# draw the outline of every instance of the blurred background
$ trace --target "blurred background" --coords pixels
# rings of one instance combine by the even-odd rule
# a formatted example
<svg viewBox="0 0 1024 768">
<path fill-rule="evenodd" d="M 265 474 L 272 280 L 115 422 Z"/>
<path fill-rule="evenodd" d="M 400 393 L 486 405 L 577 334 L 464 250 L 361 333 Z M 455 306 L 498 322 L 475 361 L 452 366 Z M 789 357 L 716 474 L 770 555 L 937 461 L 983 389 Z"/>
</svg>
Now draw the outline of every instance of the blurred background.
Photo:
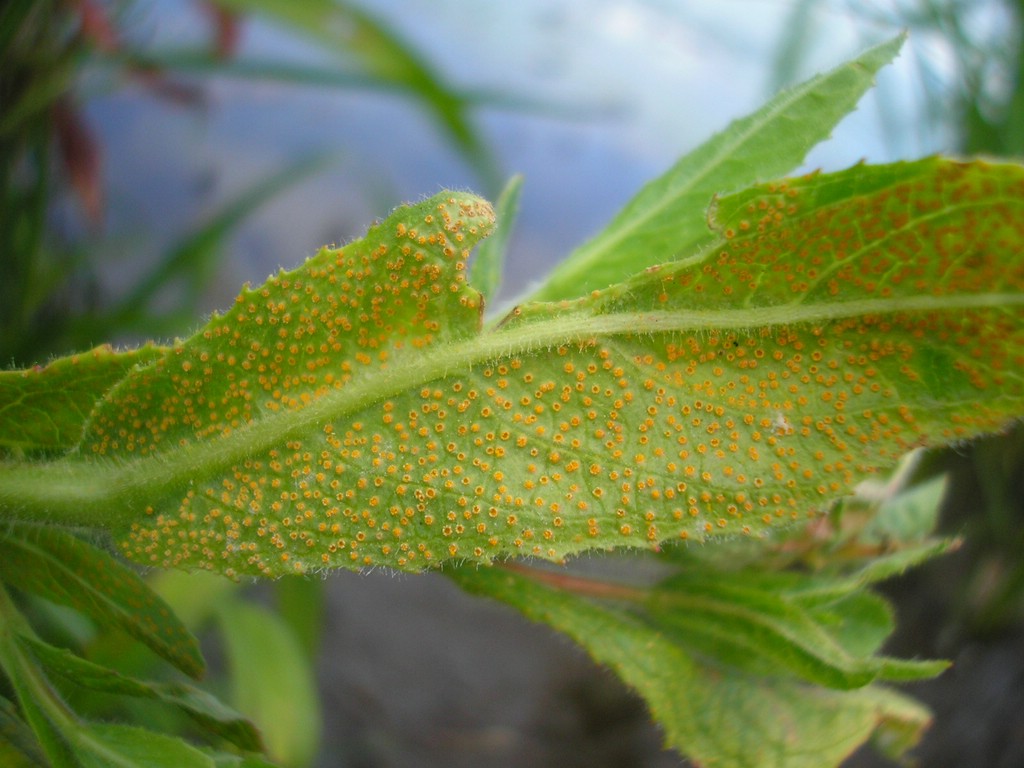
<svg viewBox="0 0 1024 768">
<path fill-rule="evenodd" d="M 729 121 L 752 111 L 779 88 L 804 79 L 906 29 L 911 35 L 902 55 L 805 167 L 835 170 L 860 161 L 885 162 L 938 152 L 1018 156 L 1024 152 L 1024 3 L 1019 0 L 626 0 L 481 2 L 477 0 L 6 0 L 0 17 L 0 364 L 20 367 L 93 344 L 185 335 L 212 310 L 229 306 L 240 285 L 299 264 L 322 244 L 346 242 L 397 205 L 453 186 L 495 198 L 511 173 L 526 178 L 499 303 L 510 301 L 604 223 L 643 184 Z M 563 639 L 501 608 L 465 597 L 441 577 L 345 573 L 257 592 L 256 601 L 276 601 L 289 642 L 314 665 L 322 712 L 298 693 L 279 704 L 323 725 L 286 756 L 294 766 L 675 766 L 639 701 Z M 1024 766 L 1024 525 L 1024 441 L 1020 432 L 928 458 L 929 471 L 954 474 L 943 525 L 968 541 L 959 552 L 887 586 L 902 621 L 892 652 L 957 659 L 953 671 L 913 690 L 935 707 L 939 722 L 917 753 L 922 765 Z M 182 587 L 175 575 L 158 575 L 186 613 L 197 592 L 216 593 L 222 586 Z M 210 653 L 232 658 L 233 643 L 212 638 Z M 864 753 L 849 765 L 885 765 Z M 200 627 L 216 610 L 189 613 Z"/>
</svg>

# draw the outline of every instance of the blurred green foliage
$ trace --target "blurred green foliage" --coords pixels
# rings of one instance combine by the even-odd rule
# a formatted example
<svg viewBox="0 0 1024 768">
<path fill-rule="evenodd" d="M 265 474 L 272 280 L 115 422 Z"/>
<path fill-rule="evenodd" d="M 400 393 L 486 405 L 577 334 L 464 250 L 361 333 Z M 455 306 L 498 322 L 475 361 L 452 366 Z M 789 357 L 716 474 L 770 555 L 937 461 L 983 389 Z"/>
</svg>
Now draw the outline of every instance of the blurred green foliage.
<svg viewBox="0 0 1024 768">
<path fill-rule="evenodd" d="M 4 104 L 0 122 L 0 249 L 0 358 L 5 364 L 30 362 L 56 345 L 71 321 L 71 312 L 61 307 L 70 305 L 67 275 L 74 270 L 76 258 L 72 251 L 61 248 L 46 228 L 53 200 L 64 192 L 53 171 L 59 147 L 69 152 L 81 136 L 68 107 L 69 94 L 84 47 L 80 36 L 69 30 L 69 16 L 60 3 L 49 1 L 13 0 L 0 8 L 0 103 Z M 69 173 L 65 183 L 75 181 Z"/>
</svg>

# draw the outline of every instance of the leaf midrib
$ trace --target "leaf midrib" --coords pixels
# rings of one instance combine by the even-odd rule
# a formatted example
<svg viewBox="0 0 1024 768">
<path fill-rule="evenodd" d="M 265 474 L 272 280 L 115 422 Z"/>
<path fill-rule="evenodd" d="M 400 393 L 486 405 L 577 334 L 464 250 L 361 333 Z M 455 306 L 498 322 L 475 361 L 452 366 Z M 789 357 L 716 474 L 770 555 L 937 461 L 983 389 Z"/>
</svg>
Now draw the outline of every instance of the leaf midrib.
<svg viewBox="0 0 1024 768">
<path fill-rule="evenodd" d="M 32 517 L 43 507 L 68 523 L 90 525 L 102 520 L 105 525 L 137 519 L 153 499 L 190 488 L 249 458 L 413 388 L 500 359 L 556 347 L 594 344 L 602 337 L 716 330 L 749 330 L 827 322 L 855 317 L 992 308 L 1024 307 L 1024 292 L 936 296 L 917 296 L 809 304 L 794 302 L 786 305 L 726 310 L 660 310 L 598 314 L 582 311 L 505 328 L 394 361 L 389 367 L 353 380 L 300 409 L 271 413 L 221 436 L 129 460 L 99 459 L 77 454 L 53 462 L 36 464 L 10 463 L 0 466 L 0 504 L 16 515 L 24 507 Z"/>
<path fill-rule="evenodd" d="M 712 329 L 739 330 L 823 322 L 860 316 L 913 312 L 1024 306 L 1024 294 L 999 293 L 941 297 L 919 296 L 806 305 L 800 303 L 740 310 L 630 312 L 598 315 L 582 312 L 486 334 L 423 353 L 410 360 L 396 360 L 391 367 L 349 382 L 344 388 L 328 394 L 301 409 L 268 415 L 209 443 L 192 443 L 181 450 L 183 454 L 198 449 L 197 466 L 206 466 L 203 457 L 220 469 L 303 434 L 419 385 L 492 361 L 555 346 L 589 344 L 604 336 L 666 333 Z"/>
</svg>

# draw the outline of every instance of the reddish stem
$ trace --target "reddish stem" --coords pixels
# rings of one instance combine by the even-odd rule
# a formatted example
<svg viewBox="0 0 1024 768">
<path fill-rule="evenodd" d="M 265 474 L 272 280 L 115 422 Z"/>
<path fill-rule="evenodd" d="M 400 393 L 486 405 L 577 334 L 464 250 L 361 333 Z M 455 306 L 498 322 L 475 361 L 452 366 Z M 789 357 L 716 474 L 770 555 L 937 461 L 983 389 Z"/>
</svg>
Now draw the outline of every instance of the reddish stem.
<svg viewBox="0 0 1024 768">
<path fill-rule="evenodd" d="M 526 577 L 531 580 L 559 590 L 575 594 L 599 599 L 629 601 L 638 603 L 646 601 L 648 594 L 647 590 L 595 579 L 530 567 L 522 563 L 510 562 L 497 566 Z"/>
</svg>

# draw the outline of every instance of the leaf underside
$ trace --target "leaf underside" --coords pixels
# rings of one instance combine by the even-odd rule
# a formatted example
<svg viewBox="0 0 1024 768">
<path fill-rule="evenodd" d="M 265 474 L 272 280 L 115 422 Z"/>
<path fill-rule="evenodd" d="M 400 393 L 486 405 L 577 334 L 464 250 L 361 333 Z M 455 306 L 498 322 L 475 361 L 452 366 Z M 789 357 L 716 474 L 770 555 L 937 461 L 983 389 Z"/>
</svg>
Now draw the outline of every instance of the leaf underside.
<svg viewBox="0 0 1024 768">
<path fill-rule="evenodd" d="M 953 442 L 999 428 L 1024 410 L 1021 233 L 1022 170 L 1012 165 L 966 164 L 932 159 L 763 185 L 714 202 L 712 224 L 721 238 L 700 260 L 654 268 L 622 285 L 570 303 L 524 305 L 496 330 L 479 334 L 480 299 L 463 277 L 467 250 L 490 228 L 490 209 L 476 197 L 445 195 L 399 211 L 356 244 L 320 254 L 301 268 L 242 294 L 232 310 L 114 388 L 94 414 L 79 455 L 117 462 L 147 482 L 146 508 L 124 533 L 121 549 L 140 563 L 269 575 L 318 568 L 382 565 L 415 570 L 449 559 L 486 561 L 516 553 L 555 559 L 588 549 L 648 545 L 715 534 L 758 534 L 819 512 L 869 474 L 914 446 Z M 164 486 L 146 476 L 156 466 Z"/>
<path fill-rule="evenodd" d="M 48 365 L 21 370 L 0 371 L 0 449 L 24 449 L 32 451 L 59 451 L 74 448 L 81 439 L 85 420 L 103 394 L 123 378 L 133 366 L 150 362 L 165 354 L 165 348 L 150 344 L 133 350 L 117 351 L 108 346 L 101 346 L 84 353 L 61 358 Z"/>
</svg>

